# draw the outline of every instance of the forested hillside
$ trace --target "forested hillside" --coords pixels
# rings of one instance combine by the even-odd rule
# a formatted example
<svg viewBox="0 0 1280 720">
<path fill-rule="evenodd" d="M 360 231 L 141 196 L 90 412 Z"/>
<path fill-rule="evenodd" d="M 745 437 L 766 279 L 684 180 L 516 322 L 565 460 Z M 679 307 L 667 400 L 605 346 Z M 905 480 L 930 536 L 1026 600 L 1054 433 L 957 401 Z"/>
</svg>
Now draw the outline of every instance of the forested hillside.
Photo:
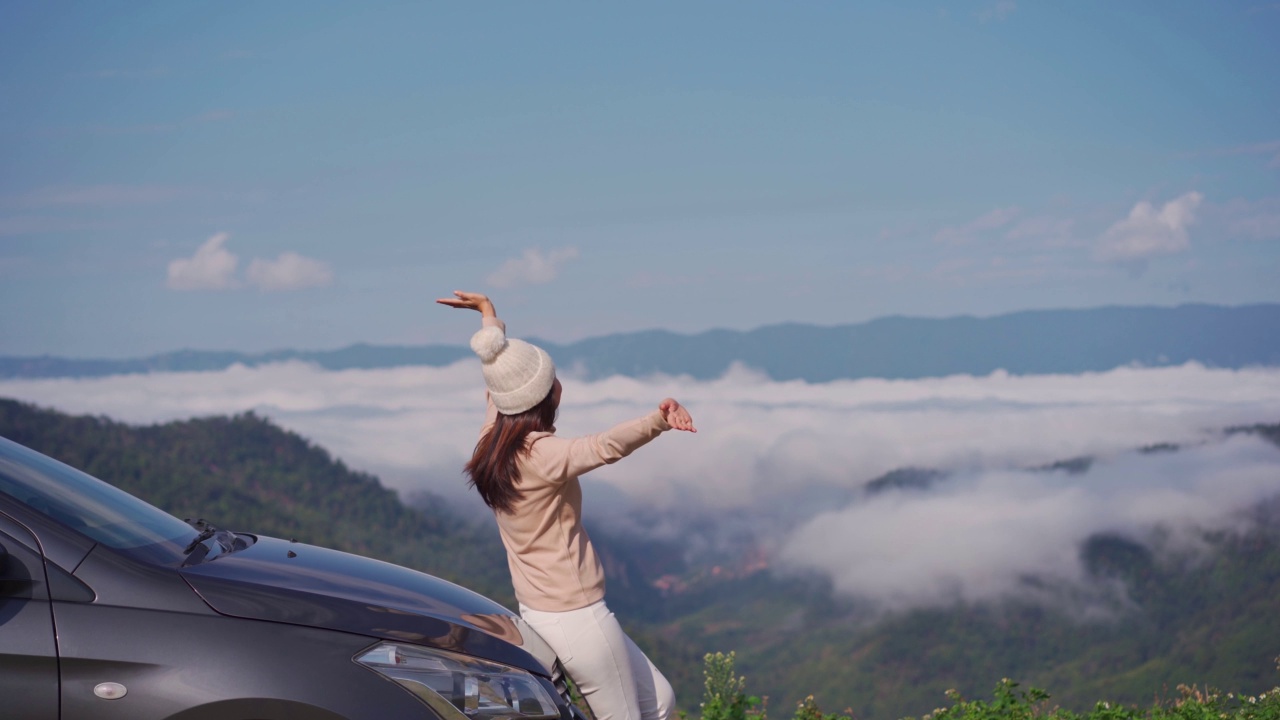
<svg viewBox="0 0 1280 720">
<path fill-rule="evenodd" d="M 1275 657 L 1280 654 L 1280 503 L 1256 507 L 1247 533 L 1204 537 L 1207 550 L 1169 559 L 1123 537 L 1095 536 L 1080 551 L 1096 587 L 1110 590 L 1084 604 L 1074 588 L 1040 588 L 1061 602 L 982 604 L 878 615 L 834 595 L 822 579 L 773 575 L 769 570 L 717 573 L 684 563 L 678 542 L 623 541 L 592 527 L 609 575 L 611 604 L 674 683 L 684 708 L 693 709 L 702 693 L 702 653 L 733 649 L 754 693 L 770 695 L 770 708 L 787 709 L 810 692 L 827 709 L 850 708 L 859 719 L 923 715 L 943 703 L 951 687 L 970 697 L 983 697 L 1002 676 L 1053 690 L 1055 702 L 1083 711 L 1100 698 L 1140 705 L 1175 696 L 1177 683 L 1200 683 L 1256 694 L 1275 685 Z M 381 558 L 437 574 L 512 605 L 505 562 L 492 525 L 463 523 L 439 500 L 410 509 L 372 476 L 350 470 L 324 450 L 254 414 L 135 427 L 96 417 L 73 417 L 0 398 L 0 433 L 117 485 L 181 517 L 198 516 L 225 527 L 297 539 Z M 1236 429 L 1280 442 L 1280 425 Z"/>
</svg>

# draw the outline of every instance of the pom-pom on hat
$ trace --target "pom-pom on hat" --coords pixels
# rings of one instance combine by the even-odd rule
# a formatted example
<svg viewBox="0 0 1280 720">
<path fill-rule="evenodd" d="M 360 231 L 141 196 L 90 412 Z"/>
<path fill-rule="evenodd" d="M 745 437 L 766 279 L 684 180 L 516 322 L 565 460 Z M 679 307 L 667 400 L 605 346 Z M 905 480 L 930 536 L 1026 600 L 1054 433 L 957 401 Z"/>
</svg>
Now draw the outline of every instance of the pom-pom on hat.
<svg viewBox="0 0 1280 720">
<path fill-rule="evenodd" d="M 555 379 L 555 368 L 550 356 L 541 348 L 517 339 L 507 339 L 502 328 L 491 326 L 480 329 L 471 339 L 470 345 L 482 361 L 482 370 L 491 399 L 498 411 L 506 415 L 518 414 L 536 406 L 551 392 Z"/>
</svg>

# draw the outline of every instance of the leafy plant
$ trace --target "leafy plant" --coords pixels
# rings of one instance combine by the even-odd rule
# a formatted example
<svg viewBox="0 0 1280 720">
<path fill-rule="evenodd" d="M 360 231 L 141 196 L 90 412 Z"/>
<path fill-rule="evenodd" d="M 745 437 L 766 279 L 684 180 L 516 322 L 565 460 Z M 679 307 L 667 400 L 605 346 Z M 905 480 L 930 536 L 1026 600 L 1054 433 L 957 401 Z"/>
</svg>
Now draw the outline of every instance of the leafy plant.
<svg viewBox="0 0 1280 720">
<path fill-rule="evenodd" d="M 833 713 L 823 713 L 815 700 L 813 695 L 809 695 L 803 700 L 799 702 L 794 720 L 851 720 L 850 716 Z"/>
<path fill-rule="evenodd" d="M 936 709 L 932 712 L 923 716 L 922 720 L 991 720 L 998 718 L 1005 720 L 1027 720 L 1046 716 L 1045 705 L 1050 696 L 1047 692 L 1034 687 L 1024 691 L 1018 690 L 1019 684 L 1005 677 L 996 685 L 991 702 L 980 700 L 966 700 L 957 690 L 948 690 L 945 695 L 954 702 L 951 706 Z M 1099 716 L 1096 720 L 1128 720 L 1120 717 Z"/>
<path fill-rule="evenodd" d="M 764 720 L 765 712 L 754 713 L 755 706 L 761 705 L 761 698 L 745 695 L 745 677 L 737 676 L 734 667 L 735 653 L 707 653 L 704 658 L 705 691 L 702 705 L 702 720 L 745 720 L 749 715 Z"/>
<path fill-rule="evenodd" d="M 701 706 L 702 712 L 701 720 L 767 720 L 767 698 L 747 695 L 745 691 L 746 677 L 736 675 L 734 664 L 736 654 L 732 651 L 727 654 L 719 652 L 705 654 L 704 660 L 705 692 Z M 852 720 L 848 715 L 828 714 L 822 711 L 812 694 L 798 703 L 793 720 Z"/>
</svg>

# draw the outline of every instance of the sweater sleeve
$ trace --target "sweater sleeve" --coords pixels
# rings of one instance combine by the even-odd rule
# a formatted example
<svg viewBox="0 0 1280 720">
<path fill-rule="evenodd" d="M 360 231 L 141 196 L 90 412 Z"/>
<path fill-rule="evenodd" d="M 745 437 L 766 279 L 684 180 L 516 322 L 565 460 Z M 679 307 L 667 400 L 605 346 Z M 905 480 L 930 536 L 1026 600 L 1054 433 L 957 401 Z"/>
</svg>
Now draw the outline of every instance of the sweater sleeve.
<svg viewBox="0 0 1280 720">
<path fill-rule="evenodd" d="M 530 460 L 539 476 L 557 484 L 623 458 L 671 428 L 659 410 L 649 414 L 621 424 L 601 433 L 569 439 L 549 435 L 535 440 L 530 451 Z"/>
</svg>

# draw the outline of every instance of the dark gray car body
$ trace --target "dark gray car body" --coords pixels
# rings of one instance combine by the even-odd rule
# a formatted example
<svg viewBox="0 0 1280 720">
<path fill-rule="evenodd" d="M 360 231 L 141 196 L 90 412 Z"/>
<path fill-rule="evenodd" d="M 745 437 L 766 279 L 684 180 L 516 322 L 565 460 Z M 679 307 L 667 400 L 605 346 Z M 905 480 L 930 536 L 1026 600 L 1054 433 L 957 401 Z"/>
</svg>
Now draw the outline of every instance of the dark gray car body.
<svg viewBox="0 0 1280 720">
<path fill-rule="evenodd" d="M 352 660 L 380 640 L 406 642 L 470 655 L 530 671 L 556 698 L 563 720 L 577 716 L 551 683 L 557 671 L 554 655 L 517 616 L 482 596 L 423 573 L 358 556 L 268 537 L 240 535 L 249 546 L 199 565 L 145 560 L 111 549 L 75 530 L 74 518 L 57 517 L 0 490 L 0 716 L 6 720 L 247 720 L 433 718 L 438 715 L 395 683 Z M 0 468 L 36 468 L 24 482 L 37 482 L 53 461 L 0 437 Z M 116 683 L 128 690 L 122 698 L 106 700 L 94 692 L 103 683 Z"/>
</svg>

